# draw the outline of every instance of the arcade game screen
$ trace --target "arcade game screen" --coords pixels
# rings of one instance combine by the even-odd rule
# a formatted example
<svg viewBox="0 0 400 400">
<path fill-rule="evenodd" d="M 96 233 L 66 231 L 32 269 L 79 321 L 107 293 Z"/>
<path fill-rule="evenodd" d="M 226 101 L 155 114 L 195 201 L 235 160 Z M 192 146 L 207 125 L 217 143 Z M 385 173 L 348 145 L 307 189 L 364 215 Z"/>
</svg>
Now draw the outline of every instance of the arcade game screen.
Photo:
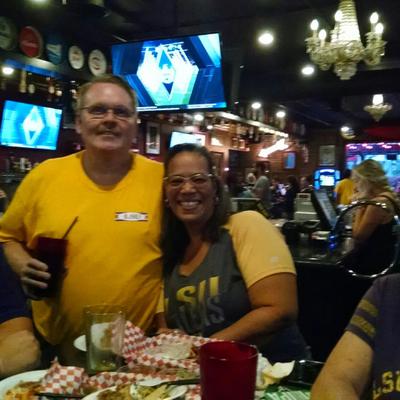
<svg viewBox="0 0 400 400">
<path fill-rule="evenodd" d="M 400 142 L 381 142 L 377 143 L 352 143 L 346 145 L 346 168 L 350 169 L 367 159 L 373 159 L 380 162 L 391 185 L 397 193 L 400 193 Z"/>
</svg>

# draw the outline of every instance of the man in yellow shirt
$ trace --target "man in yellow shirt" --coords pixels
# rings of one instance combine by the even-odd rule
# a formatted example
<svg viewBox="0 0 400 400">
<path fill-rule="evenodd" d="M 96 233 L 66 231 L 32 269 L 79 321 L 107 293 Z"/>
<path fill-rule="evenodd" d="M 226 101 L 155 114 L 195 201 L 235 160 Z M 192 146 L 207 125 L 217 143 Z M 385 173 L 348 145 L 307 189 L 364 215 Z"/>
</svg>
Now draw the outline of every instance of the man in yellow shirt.
<svg viewBox="0 0 400 400">
<path fill-rule="evenodd" d="M 336 205 L 347 205 L 351 203 L 354 192 L 354 182 L 350 179 L 351 173 L 350 169 L 346 169 L 343 173 L 342 179 L 337 184 L 334 190 L 336 194 Z"/>
<path fill-rule="evenodd" d="M 9 263 L 20 278 L 26 293 L 35 299 L 35 290 L 46 287 L 50 276 L 47 265 L 32 256 L 39 236 L 61 238 L 76 216 L 78 221 L 68 235 L 67 253 L 65 263 L 67 270 L 60 291 L 53 297 L 33 301 L 33 316 L 36 327 L 45 340 L 53 345 L 61 344 L 63 348 L 69 347 L 75 337 L 83 333 L 82 311 L 84 306 L 102 303 L 125 305 L 128 319 L 146 331 L 151 325 L 161 287 L 162 266 L 159 239 L 161 219 L 162 185 L 163 170 L 162 165 L 130 151 L 132 141 L 136 133 L 136 97 L 126 82 L 117 76 L 107 75 L 96 78 L 81 87 L 77 104 L 76 128 L 86 146 L 84 151 L 65 157 L 47 160 L 33 170 L 22 182 L 0 223 L 0 241 L 4 243 L 4 252 Z"/>
</svg>

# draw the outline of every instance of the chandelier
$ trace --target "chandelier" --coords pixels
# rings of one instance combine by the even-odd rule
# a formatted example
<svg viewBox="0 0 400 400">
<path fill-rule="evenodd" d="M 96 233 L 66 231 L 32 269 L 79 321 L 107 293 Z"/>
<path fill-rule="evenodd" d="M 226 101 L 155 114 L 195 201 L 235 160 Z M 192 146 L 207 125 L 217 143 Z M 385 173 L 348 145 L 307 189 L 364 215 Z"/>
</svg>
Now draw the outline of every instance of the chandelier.
<svg viewBox="0 0 400 400">
<path fill-rule="evenodd" d="M 371 31 L 366 34 L 366 45 L 365 48 L 361 40 L 356 13 L 355 5 L 353 0 L 340 0 L 339 8 L 335 15 L 335 25 L 330 34 L 330 41 L 326 41 L 327 36 L 327 32 L 323 29 L 318 32 L 319 25 L 318 20 L 314 19 L 311 23 L 310 27 L 312 31 L 312 35 L 306 39 L 307 52 L 313 62 L 319 66 L 321 70 L 327 71 L 334 64 L 334 72 L 339 76 L 341 80 L 348 80 L 356 73 L 357 65 L 362 59 L 368 65 L 375 65 L 379 64 L 384 53 L 386 41 L 382 40 L 383 24 L 379 22 L 379 15 L 375 12 L 370 16 Z"/>
<path fill-rule="evenodd" d="M 383 95 L 379 94 L 375 94 L 373 97 L 371 105 L 365 105 L 364 110 L 370 113 L 373 118 L 376 122 L 380 121 L 384 114 L 392 109 L 392 105 L 388 103 L 384 103 L 384 100 Z"/>
</svg>

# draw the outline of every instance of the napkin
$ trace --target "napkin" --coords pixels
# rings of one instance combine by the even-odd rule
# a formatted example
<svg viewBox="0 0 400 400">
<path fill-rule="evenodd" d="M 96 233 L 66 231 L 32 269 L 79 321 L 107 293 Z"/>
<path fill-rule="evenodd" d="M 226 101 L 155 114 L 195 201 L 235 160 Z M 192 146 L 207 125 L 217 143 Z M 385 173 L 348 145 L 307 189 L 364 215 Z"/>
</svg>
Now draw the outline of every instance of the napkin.
<svg viewBox="0 0 400 400">
<path fill-rule="evenodd" d="M 295 361 L 288 362 L 284 363 L 278 362 L 272 365 L 266 358 L 259 355 L 257 366 L 257 378 L 256 385 L 257 389 L 264 389 L 273 384 L 280 383 L 281 379 L 289 375 L 292 371 L 294 367 Z"/>
</svg>

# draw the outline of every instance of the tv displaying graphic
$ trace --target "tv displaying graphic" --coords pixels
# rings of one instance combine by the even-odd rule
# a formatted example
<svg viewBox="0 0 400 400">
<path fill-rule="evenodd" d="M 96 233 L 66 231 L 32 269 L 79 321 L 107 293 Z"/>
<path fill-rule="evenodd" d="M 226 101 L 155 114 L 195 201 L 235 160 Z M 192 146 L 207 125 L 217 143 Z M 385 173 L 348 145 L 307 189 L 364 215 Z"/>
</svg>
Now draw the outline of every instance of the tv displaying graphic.
<svg viewBox="0 0 400 400">
<path fill-rule="evenodd" d="M 400 142 L 367 142 L 365 143 L 352 143 L 346 144 L 346 168 L 350 169 L 350 170 L 363 161 L 369 159 L 377 160 L 381 165 L 393 189 L 398 193 L 400 193 Z"/>
<path fill-rule="evenodd" d="M 146 112 L 157 111 L 169 111 L 203 109 L 221 109 L 227 107 L 224 91 L 221 63 L 221 49 L 219 33 L 204 34 L 120 44 L 112 45 L 112 55 L 113 73 L 124 77 L 137 94 L 138 100 L 138 111 Z"/>
<path fill-rule="evenodd" d="M 179 144 L 191 143 L 196 144 L 199 146 L 204 146 L 205 144 L 205 135 L 201 134 L 194 134 L 175 131 L 174 130 L 171 134 L 170 142 L 169 147 L 172 147 Z"/>
<path fill-rule="evenodd" d="M 0 132 L 0 144 L 4 146 L 19 147 L 37 149 L 52 150 L 56 150 L 62 115 L 62 110 L 60 109 L 31 104 L 8 100 L 6 100 L 4 104 Z"/>
</svg>

